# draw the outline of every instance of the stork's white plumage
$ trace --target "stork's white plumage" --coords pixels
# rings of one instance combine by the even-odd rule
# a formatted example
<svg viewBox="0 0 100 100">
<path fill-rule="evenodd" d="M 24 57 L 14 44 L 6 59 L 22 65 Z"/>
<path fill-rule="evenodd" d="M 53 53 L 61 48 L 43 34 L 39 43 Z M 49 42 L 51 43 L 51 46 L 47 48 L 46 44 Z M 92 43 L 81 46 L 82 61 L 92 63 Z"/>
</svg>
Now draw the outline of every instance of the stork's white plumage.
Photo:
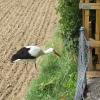
<svg viewBox="0 0 100 100">
<path fill-rule="evenodd" d="M 45 51 L 40 48 L 41 47 L 35 46 L 28 46 L 24 47 L 17 51 L 16 54 L 13 55 L 11 59 L 11 62 L 15 62 L 18 61 L 22 59 L 34 59 L 35 66 L 37 69 L 36 64 L 36 58 L 38 58 L 38 57 L 49 53 L 53 53 L 57 55 L 57 56 L 61 56 L 53 49 L 55 48 L 50 48 L 46 50 Z"/>
</svg>

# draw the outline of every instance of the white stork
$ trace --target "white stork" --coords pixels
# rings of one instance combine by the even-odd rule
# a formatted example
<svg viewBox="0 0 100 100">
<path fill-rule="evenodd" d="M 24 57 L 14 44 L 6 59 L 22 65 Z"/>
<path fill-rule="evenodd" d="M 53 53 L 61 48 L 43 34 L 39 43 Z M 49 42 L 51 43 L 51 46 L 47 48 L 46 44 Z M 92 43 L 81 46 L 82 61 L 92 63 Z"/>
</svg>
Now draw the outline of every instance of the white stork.
<svg viewBox="0 0 100 100">
<path fill-rule="evenodd" d="M 36 46 L 26 46 L 22 48 L 16 52 L 17 53 L 13 55 L 11 59 L 11 62 L 15 62 L 23 59 L 34 59 L 35 67 L 37 70 L 36 63 L 36 58 L 38 58 L 38 57 L 49 53 L 53 53 L 60 57 L 60 55 L 53 49 L 55 48 L 50 48 L 46 50 L 42 50 L 40 47 Z"/>
</svg>

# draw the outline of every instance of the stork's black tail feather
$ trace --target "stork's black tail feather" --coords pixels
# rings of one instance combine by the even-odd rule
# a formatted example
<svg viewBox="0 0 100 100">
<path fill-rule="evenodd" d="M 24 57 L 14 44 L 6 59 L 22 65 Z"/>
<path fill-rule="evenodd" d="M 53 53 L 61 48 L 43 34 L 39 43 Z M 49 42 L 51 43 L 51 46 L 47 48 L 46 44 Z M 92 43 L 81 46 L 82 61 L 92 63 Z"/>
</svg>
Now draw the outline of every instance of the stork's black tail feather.
<svg viewBox="0 0 100 100">
<path fill-rule="evenodd" d="M 12 56 L 11 61 L 12 62 L 13 62 L 18 59 L 35 59 L 36 57 L 30 55 L 28 51 L 30 50 L 30 48 L 26 48 L 25 47 L 21 48 L 18 52 L 17 50 L 17 53 Z"/>
</svg>

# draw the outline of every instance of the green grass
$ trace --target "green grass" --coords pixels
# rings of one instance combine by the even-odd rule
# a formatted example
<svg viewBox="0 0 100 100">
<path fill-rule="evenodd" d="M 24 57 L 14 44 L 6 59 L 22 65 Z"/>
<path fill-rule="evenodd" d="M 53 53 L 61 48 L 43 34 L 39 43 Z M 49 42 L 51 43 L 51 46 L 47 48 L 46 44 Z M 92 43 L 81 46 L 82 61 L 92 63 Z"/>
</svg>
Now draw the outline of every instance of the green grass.
<svg viewBox="0 0 100 100">
<path fill-rule="evenodd" d="M 76 79 L 76 55 L 73 53 L 69 52 L 68 53 L 64 47 L 62 39 L 59 33 L 60 32 L 56 32 L 52 41 L 53 42 L 48 43 L 47 47 L 54 47 L 56 50 L 62 56 L 59 58 L 57 57 L 53 54 L 45 55 L 41 60 L 39 71 L 39 75 L 38 79 L 33 80 L 26 99 L 29 100 L 63 100 L 73 100 L 74 95 L 75 91 Z"/>
</svg>

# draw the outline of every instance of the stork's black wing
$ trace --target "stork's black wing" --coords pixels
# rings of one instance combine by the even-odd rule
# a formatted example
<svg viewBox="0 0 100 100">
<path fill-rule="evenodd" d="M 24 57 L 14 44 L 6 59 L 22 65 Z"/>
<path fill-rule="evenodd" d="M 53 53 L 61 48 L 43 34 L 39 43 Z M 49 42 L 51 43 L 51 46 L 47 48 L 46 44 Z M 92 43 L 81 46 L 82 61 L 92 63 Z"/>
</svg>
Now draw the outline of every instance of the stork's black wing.
<svg viewBox="0 0 100 100">
<path fill-rule="evenodd" d="M 13 55 L 11 60 L 12 62 L 18 59 L 35 59 L 36 57 L 30 55 L 28 51 L 30 50 L 30 48 L 26 48 L 25 47 L 21 48 L 18 52 L 17 50 L 17 53 Z"/>
</svg>

